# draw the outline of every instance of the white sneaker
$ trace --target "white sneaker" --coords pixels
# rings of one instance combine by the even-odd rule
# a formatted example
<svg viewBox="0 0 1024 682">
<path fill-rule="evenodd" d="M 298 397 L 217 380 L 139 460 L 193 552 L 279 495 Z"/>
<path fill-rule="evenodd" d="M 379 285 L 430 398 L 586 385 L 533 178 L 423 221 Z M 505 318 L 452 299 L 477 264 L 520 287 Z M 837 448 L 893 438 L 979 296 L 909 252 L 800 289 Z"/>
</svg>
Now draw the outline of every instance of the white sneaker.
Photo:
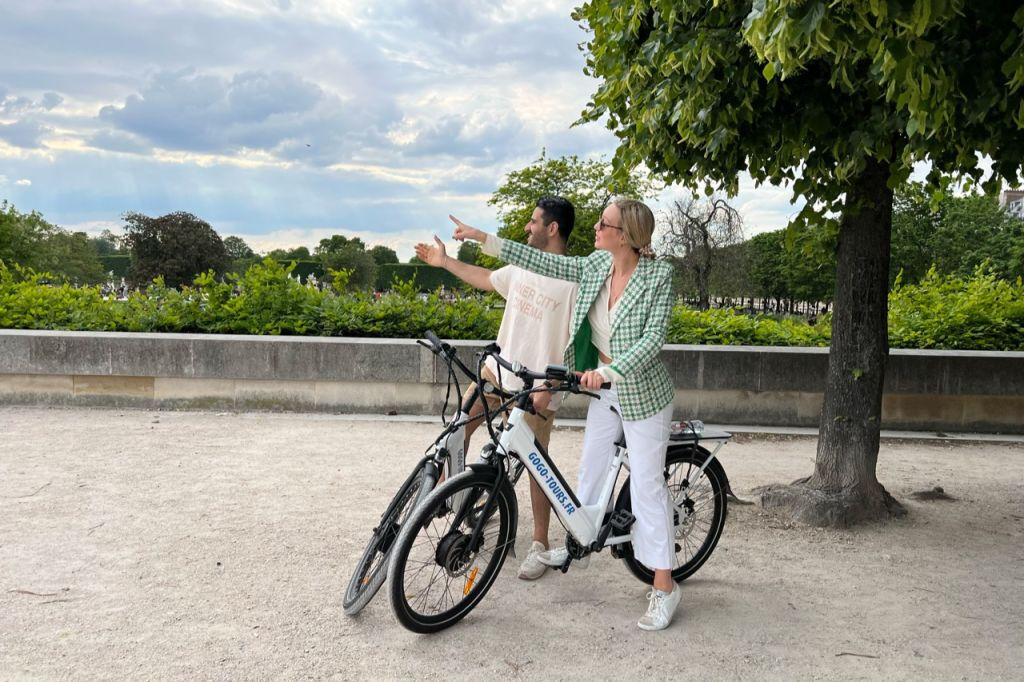
<svg viewBox="0 0 1024 682">
<path fill-rule="evenodd" d="M 547 566 L 560 568 L 565 562 L 569 555 L 568 550 L 564 547 L 556 549 L 542 552 L 538 555 L 539 562 Z M 590 554 L 576 561 L 578 568 L 586 568 L 589 564 Z"/>
<path fill-rule="evenodd" d="M 638 622 L 638 628 L 649 631 L 661 630 L 667 628 L 681 599 L 681 588 L 675 584 L 672 591 L 668 593 L 663 592 L 654 588 L 647 595 L 649 602 L 646 613 Z"/>
<path fill-rule="evenodd" d="M 546 546 L 542 543 L 538 541 L 533 541 L 525 558 L 518 570 L 518 578 L 524 580 L 535 580 L 539 578 L 548 570 L 548 566 L 539 561 L 538 556 L 547 550 Z"/>
</svg>

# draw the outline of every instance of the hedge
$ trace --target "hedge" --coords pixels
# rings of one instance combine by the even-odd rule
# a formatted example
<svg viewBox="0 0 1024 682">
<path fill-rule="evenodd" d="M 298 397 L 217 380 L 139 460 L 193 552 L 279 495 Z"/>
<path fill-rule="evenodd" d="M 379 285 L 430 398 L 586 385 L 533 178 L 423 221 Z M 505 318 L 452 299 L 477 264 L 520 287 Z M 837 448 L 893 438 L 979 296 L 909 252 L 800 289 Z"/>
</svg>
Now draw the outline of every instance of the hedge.
<svg viewBox="0 0 1024 682">
<path fill-rule="evenodd" d="M 449 301 L 435 293 L 421 298 L 418 282 L 400 284 L 377 300 L 370 292 L 343 293 L 306 287 L 288 276 L 292 268 L 268 260 L 222 282 L 209 273 L 196 278 L 194 285 L 179 291 L 156 281 L 143 292 L 133 292 L 125 302 L 102 296 L 98 287 L 50 286 L 46 276 L 0 266 L 0 328 L 160 332 L 188 332 L 418 338 L 429 328 L 447 339 L 494 339 L 502 316 L 501 304 L 492 297 L 470 297 Z M 1024 284 L 999 280 L 980 269 L 969 279 L 931 273 L 918 285 L 904 286 L 898 281 L 890 295 L 889 329 L 890 347 L 1024 351 Z M 729 309 L 696 311 L 681 305 L 674 309 L 667 334 L 669 343 L 790 346 L 827 346 L 830 339 L 830 316 L 824 315 L 813 326 L 800 319 L 747 314 Z"/>
</svg>

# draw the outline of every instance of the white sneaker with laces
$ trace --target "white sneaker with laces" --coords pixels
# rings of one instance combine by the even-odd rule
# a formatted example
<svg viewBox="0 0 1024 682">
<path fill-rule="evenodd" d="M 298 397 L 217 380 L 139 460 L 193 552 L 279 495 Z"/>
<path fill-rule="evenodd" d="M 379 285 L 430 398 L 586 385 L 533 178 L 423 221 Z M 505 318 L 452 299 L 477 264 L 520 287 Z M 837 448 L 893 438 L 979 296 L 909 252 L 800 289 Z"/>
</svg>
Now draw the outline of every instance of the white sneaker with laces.
<svg viewBox="0 0 1024 682">
<path fill-rule="evenodd" d="M 541 577 L 548 570 L 548 566 L 540 562 L 538 556 L 547 550 L 546 546 L 542 543 L 538 541 L 533 541 L 525 558 L 518 570 L 518 578 L 524 580 L 535 580 Z"/>
<path fill-rule="evenodd" d="M 547 566 L 560 568 L 565 562 L 569 555 L 568 550 L 564 547 L 556 549 L 542 552 L 538 555 L 539 562 Z M 580 568 L 585 568 L 589 565 L 590 555 L 588 555 L 576 561 L 576 565 Z"/>
<path fill-rule="evenodd" d="M 654 588 L 647 595 L 649 602 L 646 613 L 638 622 L 638 628 L 649 631 L 661 630 L 667 628 L 681 599 L 681 588 L 676 584 L 672 591 L 667 593 Z"/>
</svg>

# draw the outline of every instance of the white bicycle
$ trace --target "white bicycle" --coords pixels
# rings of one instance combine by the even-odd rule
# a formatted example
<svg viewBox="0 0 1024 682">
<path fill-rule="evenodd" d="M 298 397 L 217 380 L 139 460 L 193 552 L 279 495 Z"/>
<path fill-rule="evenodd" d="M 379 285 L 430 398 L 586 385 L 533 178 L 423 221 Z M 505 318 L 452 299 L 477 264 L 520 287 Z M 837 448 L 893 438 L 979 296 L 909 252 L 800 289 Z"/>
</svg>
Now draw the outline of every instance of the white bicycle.
<svg viewBox="0 0 1024 682">
<path fill-rule="evenodd" d="M 523 416 L 532 408 L 530 394 L 537 391 L 567 391 L 600 397 L 581 388 L 575 375 L 562 366 L 549 366 L 545 372 L 535 372 L 516 363 L 506 363 L 491 346 L 485 353 L 494 355 L 500 365 L 524 381 L 524 388 L 505 402 L 513 407 L 506 425 L 488 416 L 487 425 L 493 441 L 485 446 L 481 460 L 434 489 L 404 522 L 392 549 L 388 570 L 390 603 L 399 622 L 413 632 L 428 633 L 446 629 L 468 614 L 489 591 L 515 541 L 519 510 L 513 486 L 524 469 L 538 482 L 567 532 L 568 557 L 561 570 L 566 572 L 573 561 L 608 547 L 613 556 L 622 559 L 633 574 L 649 586 L 654 572 L 633 557 L 631 529 L 632 521 L 628 476 L 621 487 L 611 514 L 606 513 L 623 465 L 628 469 L 627 446 L 621 439 L 596 504 L 583 506 L 536 438 Z M 729 433 L 704 431 L 700 422 L 676 422 L 666 456 L 665 477 L 673 501 L 677 564 L 672 578 L 679 583 L 697 571 L 708 559 L 723 532 L 730 486 L 716 452 L 732 437 Z M 558 387 L 533 388 L 535 381 L 559 381 Z M 705 441 L 716 445 L 711 452 L 702 445 Z"/>
</svg>

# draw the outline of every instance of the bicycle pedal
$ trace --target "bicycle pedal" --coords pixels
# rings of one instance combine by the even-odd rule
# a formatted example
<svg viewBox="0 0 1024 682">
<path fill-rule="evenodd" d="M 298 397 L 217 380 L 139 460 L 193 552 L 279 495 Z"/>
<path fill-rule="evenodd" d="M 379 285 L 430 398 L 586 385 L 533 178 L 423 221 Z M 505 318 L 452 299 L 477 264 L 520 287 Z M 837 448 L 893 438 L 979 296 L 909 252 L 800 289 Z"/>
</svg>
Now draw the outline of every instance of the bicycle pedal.
<svg viewBox="0 0 1024 682">
<path fill-rule="evenodd" d="M 635 516 L 630 512 L 623 509 L 616 510 L 609 521 L 609 525 L 617 532 L 622 533 L 627 531 L 635 521 Z"/>
</svg>

